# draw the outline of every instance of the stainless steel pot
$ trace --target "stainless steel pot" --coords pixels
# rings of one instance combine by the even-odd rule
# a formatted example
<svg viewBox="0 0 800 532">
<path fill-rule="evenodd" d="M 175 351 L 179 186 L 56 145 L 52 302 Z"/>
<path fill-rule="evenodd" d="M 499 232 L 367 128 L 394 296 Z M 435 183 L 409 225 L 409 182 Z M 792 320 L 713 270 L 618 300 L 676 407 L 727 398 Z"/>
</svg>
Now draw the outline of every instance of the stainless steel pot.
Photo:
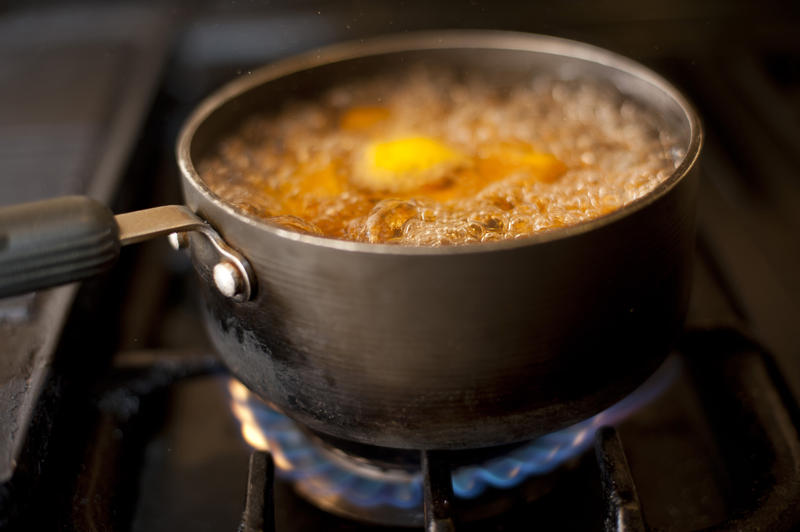
<svg viewBox="0 0 800 532">
<path fill-rule="evenodd" d="M 187 121 L 176 147 L 186 203 L 116 216 L 85 199 L 71 199 L 85 207 L 61 208 L 58 226 L 44 227 L 47 205 L 13 207 L 0 214 L 6 245 L 0 245 L 0 296 L 93 274 L 112 263 L 120 245 L 158 234 L 181 232 L 174 243 L 189 247 L 204 285 L 206 325 L 215 345 L 233 373 L 270 403 L 312 430 L 342 439 L 397 448 L 452 449 L 487 446 L 527 439 L 589 417 L 627 394 L 660 364 L 682 322 L 688 300 L 695 217 L 696 165 L 703 138 L 698 118 L 686 100 L 666 81 L 637 63 L 598 48 L 556 38 L 504 32 L 460 31 L 408 34 L 334 46 L 283 61 L 233 81 L 203 102 Z M 334 84 L 419 61 L 438 62 L 495 77 L 522 80 L 538 73 L 605 80 L 658 112 L 686 154 L 675 173 L 648 195 L 600 219 L 518 240 L 459 247 L 423 248 L 348 242 L 295 233 L 248 216 L 215 196 L 198 176 L 194 165 L 247 116 L 279 107 L 289 97 L 312 97 Z"/>
</svg>

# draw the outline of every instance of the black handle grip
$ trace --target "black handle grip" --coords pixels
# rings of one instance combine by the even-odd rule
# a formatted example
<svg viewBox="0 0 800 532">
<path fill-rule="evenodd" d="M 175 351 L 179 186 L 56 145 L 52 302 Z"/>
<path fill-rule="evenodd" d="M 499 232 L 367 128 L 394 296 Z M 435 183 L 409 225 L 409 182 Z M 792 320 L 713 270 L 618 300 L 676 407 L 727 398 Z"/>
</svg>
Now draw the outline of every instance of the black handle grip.
<svg viewBox="0 0 800 532">
<path fill-rule="evenodd" d="M 84 279 L 106 271 L 118 258 L 120 246 L 119 229 L 112 212 L 104 205 L 89 197 L 70 196 L 0 208 L 0 298 Z"/>
</svg>

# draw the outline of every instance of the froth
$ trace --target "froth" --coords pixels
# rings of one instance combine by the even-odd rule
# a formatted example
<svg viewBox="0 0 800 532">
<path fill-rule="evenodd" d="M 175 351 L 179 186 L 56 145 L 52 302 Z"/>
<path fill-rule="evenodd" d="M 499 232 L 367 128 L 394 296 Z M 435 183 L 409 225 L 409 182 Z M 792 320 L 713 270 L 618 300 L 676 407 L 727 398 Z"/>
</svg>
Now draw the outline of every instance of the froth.
<svg viewBox="0 0 800 532">
<path fill-rule="evenodd" d="M 586 80 L 561 81 L 540 76 L 523 85 L 499 86 L 477 77 L 463 78 L 446 72 L 418 69 L 397 76 L 374 79 L 335 88 L 317 101 L 291 103 L 276 115 L 252 117 L 236 134 L 224 140 L 214 155 L 200 162 L 200 174 L 216 194 L 251 215 L 262 217 L 294 230 L 356 241 L 426 246 L 454 245 L 518 238 L 549 229 L 576 224 L 609 213 L 649 193 L 673 172 L 683 152 L 654 114 L 605 85 Z M 401 194 L 371 190 L 355 177 L 358 155 L 367 143 L 410 134 L 433 138 L 472 158 L 466 162 L 444 168 L 437 184 Z M 531 161 L 527 154 L 504 157 L 502 149 L 520 149 L 555 157 L 561 166 L 547 174 L 515 161 Z M 360 115 L 342 119 L 353 108 L 368 109 Z"/>
</svg>

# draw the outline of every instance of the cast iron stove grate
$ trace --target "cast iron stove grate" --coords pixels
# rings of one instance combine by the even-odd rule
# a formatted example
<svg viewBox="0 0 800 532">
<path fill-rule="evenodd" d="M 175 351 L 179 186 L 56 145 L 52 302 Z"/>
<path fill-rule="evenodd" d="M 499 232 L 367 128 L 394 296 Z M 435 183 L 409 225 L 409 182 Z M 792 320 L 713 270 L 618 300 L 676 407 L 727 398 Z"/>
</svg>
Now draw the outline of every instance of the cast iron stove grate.
<svg viewBox="0 0 800 532">
<path fill-rule="evenodd" d="M 689 331 L 684 335 L 678 353 L 690 391 L 697 393 L 702 417 L 707 421 L 721 465 L 716 475 L 724 503 L 717 509 L 672 516 L 679 529 L 748 530 L 792 530 L 800 521 L 800 411 L 768 353 L 735 329 L 710 329 Z M 165 395 L 180 386 L 202 378 L 228 379 L 222 367 L 210 356 L 198 352 L 176 353 L 144 351 L 121 354 L 116 360 L 110 385 L 104 388 L 97 401 L 101 413 L 87 458 L 71 499 L 70 529 L 127 529 L 142 530 L 170 528 L 163 520 L 166 501 L 161 500 L 148 512 L 144 490 L 153 489 L 158 483 L 140 481 L 148 440 L 152 440 L 153 422 L 164 409 Z M 604 427 L 595 434 L 594 461 L 586 458 L 576 474 L 556 475 L 552 481 L 563 502 L 518 502 L 499 515 L 472 520 L 467 510 L 471 503 L 454 499 L 450 478 L 451 455 L 446 452 L 420 452 L 424 477 L 425 530 L 433 531 L 460 530 L 524 530 L 533 522 L 552 523 L 547 506 L 554 504 L 556 513 L 570 510 L 583 515 L 566 522 L 565 528 L 602 529 L 613 531 L 650 529 L 647 512 L 655 513 L 664 502 L 660 497 L 652 498 L 652 487 L 639 496 L 636 480 L 652 480 L 652 475 L 641 463 L 660 460 L 677 469 L 681 467 L 679 455 L 658 456 L 625 421 L 618 427 Z M 278 507 L 275 503 L 275 490 L 280 486 L 270 454 L 258 451 L 252 453 L 246 478 L 243 469 L 237 478 L 215 478 L 204 469 L 203 481 L 247 484 L 240 529 L 247 532 L 304 529 L 290 525 L 297 517 L 297 508 L 286 508 L 286 494 Z M 318 530 L 369 530 L 373 527 L 320 513 L 309 521 Z M 662 410 L 665 405 L 657 401 L 639 411 L 654 418 L 655 424 L 644 423 L 646 430 L 679 430 Z M 672 489 L 691 489 L 667 478 L 662 479 Z M 514 501 L 514 489 L 503 495 Z M 664 526 L 662 518 L 654 528 Z"/>
<path fill-rule="evenodd" d="M 715 530 L 789 530 L 800 520 L 800 440 L 798 436 L 798 408 L 768 355 L 754 343 L 734 330 L 691 331 L 683 340 L 682 355 L 698 385 L 717 437 L 726 439 L 728 443 L 721 448 L 732 475 L 741 477 L 735 484 L 741 491 L 729 494 L 739 505 L 728 519 L 711 527 Z M 619 432 L 614 427 L 606 426 L 596 432 L 594 450 L 605 509 L 604 528 L 608 531 L 644 531 L 649 529 Z M 421 451 L 420 457 L 424 480 L 424 503 L 425 531 L 440 532 L 456 530 L 458 515 L 455 510 L 447 452 Z M 255 451 L 250 458 L 246 504 L 240 529 L 248 532 L 275 530 L 273 499 L 274 465 L 268 452 Z M 535 522 L 536 516 L 531 514 L 529 522 Z"/>
</svg>

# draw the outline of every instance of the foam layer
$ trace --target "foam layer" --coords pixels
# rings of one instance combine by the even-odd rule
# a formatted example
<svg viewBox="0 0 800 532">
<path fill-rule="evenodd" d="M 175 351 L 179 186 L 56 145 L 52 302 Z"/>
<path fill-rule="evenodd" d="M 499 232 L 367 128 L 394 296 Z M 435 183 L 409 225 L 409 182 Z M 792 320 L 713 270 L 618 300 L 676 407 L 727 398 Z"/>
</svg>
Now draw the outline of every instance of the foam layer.
<svg viewBox="0 0 800 532">
<path fill-rule="evenodd" d="M 393 76 L 336 87 L 316 101 L 290 103 L 274 116 L 254 116 L 234 135 L 221 142 L 215 155 L 200 162 L 199 173 L 215 193 L 244 211 L 297 231 L 365 242 L 429 246 L 461 244 L 516 238 L 552 228 L 575 224 L 610 212 L 644 195 L 671 174 L 682 154 L 654 115 L 610 88 L 588 81 L 562 81 L 541 77 L 524 84 L 503 87 L 486 80 L 418 67 Z"/>
</svg>

